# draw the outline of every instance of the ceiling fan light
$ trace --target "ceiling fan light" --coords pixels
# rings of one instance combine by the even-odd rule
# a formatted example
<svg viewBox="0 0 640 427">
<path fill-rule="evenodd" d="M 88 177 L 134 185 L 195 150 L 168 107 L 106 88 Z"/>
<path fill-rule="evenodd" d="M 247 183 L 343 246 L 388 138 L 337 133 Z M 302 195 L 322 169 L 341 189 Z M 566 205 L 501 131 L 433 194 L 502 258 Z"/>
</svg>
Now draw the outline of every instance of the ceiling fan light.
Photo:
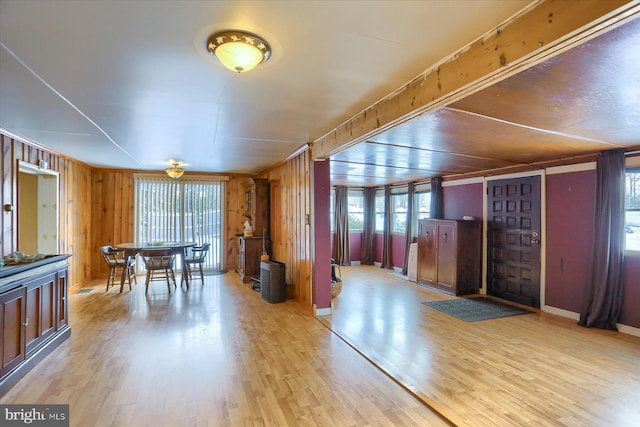
<svg viewBox="0 0 640 427">
<path fill-rule="evenodd" d="M 178 168 L 179 164 L 174 162 L 173 167 L 169 168 L 168 167 L 165 171 L 169 177 L 176 179 L 181 177 L 184 173 L 184 169 L 179 167 Z"/>
<path fill-rule="evenodd" d="M 239 31 L 223 31 L 210 36 L 207 43 L 208 51 L 214 56 L 227 68 L 233 71 L 240 73 L 248 71 L 254 68 L 261 63 L 269 59 L 271 52 L 269 44 L 264 40 L 258 36 L 250 33 Z"/>
</svg>

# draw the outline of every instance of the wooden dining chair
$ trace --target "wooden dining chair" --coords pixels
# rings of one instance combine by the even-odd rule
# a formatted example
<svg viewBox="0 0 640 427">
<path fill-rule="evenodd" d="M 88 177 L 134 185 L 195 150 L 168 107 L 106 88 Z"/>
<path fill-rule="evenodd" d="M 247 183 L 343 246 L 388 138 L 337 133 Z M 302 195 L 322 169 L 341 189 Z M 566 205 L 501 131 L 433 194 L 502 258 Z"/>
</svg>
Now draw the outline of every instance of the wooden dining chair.
<svg viewBox="0 0 640 427">
<path fill-rule="evenodd" d="M 121 279 L 123 272 L 125 276 L 125 281 L 128 280 L 130 289 L 132 289 L 132 280 L 137 284 L 137 281 L 135 273 L 135 258 L 127 256 L 124 250 L 118 250 L 110 246 L 102 246 L 100 249 L 102 255 L 109 268 L 109 275 L 107 280 L 106 289 L 107 292 L 110 286 L 116 286 L 116 280 Z M 120 281 L 120 291 L 122 294 L 124 286 L 124 281 Z"/>
<path fill-rule="evenodd" d="M 176 256 L 174 251 L 170 250 L 158 249 L 160 250 L 144 250 L 140 252 L 140 254 L 146 267 L 147 273 L 145 284 L 145 293 L 147 295 L 150 281 L 155 280 L 166 279 L 169 293 L 171 292 L 171 279 L 177 288 L 174 270 Z"/>
<path fill-rule="evenodd" d="M 206 257 L 210 248 L 210 243 L 205 243 L 204 245 L 191 247 L 184 259 L 184 263 L 186 268 L 186 271 L 189 276 L 189 280 L 193 280 L 192 271 L 193 266 L 197 266 L 199 270 L 200 274 L 200 278 L 204 286 L 203 264 L 206 262 Z"/>
</svg>

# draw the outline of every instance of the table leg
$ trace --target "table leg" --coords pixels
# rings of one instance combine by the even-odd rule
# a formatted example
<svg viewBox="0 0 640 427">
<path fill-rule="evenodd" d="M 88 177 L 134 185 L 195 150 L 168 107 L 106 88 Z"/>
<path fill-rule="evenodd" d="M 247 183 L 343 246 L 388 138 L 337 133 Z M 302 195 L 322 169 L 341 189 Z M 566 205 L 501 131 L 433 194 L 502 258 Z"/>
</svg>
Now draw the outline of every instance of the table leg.
<svg viewBox="0 0 640 427">
<path fill-rule="evenodd" d="M 188 268 L 185 261 L 186 259 L 186 253 L 187 249 L 185 248 L 181 248 L 180 250 L 176 251 L 176 253 L 181 255 L 182 268 L 181 279 L 181 287 L 183 281 L 185 282 L 187 290 L 189 289 L 189 281 Z"/>
<path fill-rule="evenodd" d="M 124 288 L 128 266 L 126 262 L 122 270 L 120 288 L 120 293 L 122 293 Z"/>
<path fill-rule="evenodd" d="M 126 279 L 129 266 L 128 263 L 129 258 L 133 256 L 136 256 L 137 252 L 133 251 L 125 250 L 123 256 L 126 262 L 125 261 L 125 266 L 123 269 L 121 277 L 120 289 L 120 293 L 124 292 L 123 291 Z M 131 278 L 128 279 L 131 281 Z M 131 289 L 131 285 L 130 283 L 130 287 Z"/>
</svg>

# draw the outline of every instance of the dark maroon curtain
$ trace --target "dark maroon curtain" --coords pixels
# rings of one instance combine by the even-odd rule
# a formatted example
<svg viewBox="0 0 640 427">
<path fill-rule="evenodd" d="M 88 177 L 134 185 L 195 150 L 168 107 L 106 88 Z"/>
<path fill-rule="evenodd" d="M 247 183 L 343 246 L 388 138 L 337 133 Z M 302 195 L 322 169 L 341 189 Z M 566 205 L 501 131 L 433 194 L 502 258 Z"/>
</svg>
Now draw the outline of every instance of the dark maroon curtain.
<svg viewBox="0 0 640 427">
<path fill-rule="evenodd" d="M 373 265 L 375 261 L 376 244 L 375 237 L 375 223 L 376 219 L 375 204 L 376 187 L 365 187 L 363 191 L 364 209 L 362 242 L 361 247 L 361 264 L 366 265 Z"/>
<path fill-rule="evenodd" d="M 625 164 L 624 149 L 607 151 L 599 153 L 597 160 L 596 175 L 596 203 L 592 271 L 592 278 L 585 291 L 582 310 L 580 316 L 579 325 L 617 331 L 617 324 L 621 311 L 623 296 L 624 238 L 625 207 L 624 203 L 625 189 Z"/>
<path fill-rule="evenodd" d="M 349 234 L 348 221 L 348 189 L 344 186 L 337 186 L 335 192 L 334 223 L 335 229 L 334 234 L 333 249 L 332 256 L 335 260 L 336 264 L 346 266 L 351 265 L 350 256 Z"/>
<path fill-rule="evenodd" d="M 431 179 L 431 188 L 430 211 L 430 218 L 435 219 L 444 219 L 444 205 L 443 200 L 442 181 L 442 177 L 435 177 Z"/>
<path fill-rule="evenodd" d="M 392 228 L 391 189 L 389 185 L 384 186 L 384 219 L 383 242 L 383 254 L 381 267 L 387 269 L 393 269 L 392 256 Z"/>
</svg>

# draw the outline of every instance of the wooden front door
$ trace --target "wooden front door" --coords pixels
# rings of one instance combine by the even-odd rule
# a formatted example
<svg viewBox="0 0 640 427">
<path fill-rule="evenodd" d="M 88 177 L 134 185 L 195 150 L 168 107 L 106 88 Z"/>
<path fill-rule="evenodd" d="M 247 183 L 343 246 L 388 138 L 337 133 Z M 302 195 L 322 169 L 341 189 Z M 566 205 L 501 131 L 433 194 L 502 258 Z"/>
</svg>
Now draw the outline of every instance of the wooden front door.
<svg viewBox="0 0 640 427">
<path fill-rule="evenodd" d="M 540 234 L 541 230 L 540 195 L 540 176 L 490 181 L 488 182 L 488 253 L 487 286 L 488 294 L 536 308 L 540 308 Z"/>
</svg>

